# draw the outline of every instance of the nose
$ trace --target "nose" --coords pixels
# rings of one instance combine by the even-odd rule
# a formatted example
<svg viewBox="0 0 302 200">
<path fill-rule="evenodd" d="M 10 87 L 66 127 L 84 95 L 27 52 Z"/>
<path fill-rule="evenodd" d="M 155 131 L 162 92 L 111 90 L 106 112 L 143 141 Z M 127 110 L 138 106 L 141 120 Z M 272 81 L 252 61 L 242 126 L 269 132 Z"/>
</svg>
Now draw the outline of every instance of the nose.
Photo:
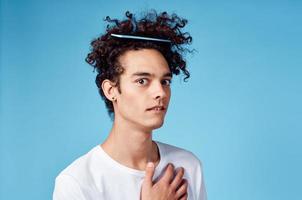
<svg viewBox="0 0 302 200">
<path fill-rule="evenodd" d="M 167 92 L 169 91 L 165 91 L 168 89 L 165 89 L 163 85 L 162 86 L 161 82 L 157 82 L 154 84 L 153 91 L 153 98 L 157 100 L 158 99 L 163 99 L 167 97 Z"/>
</svg>

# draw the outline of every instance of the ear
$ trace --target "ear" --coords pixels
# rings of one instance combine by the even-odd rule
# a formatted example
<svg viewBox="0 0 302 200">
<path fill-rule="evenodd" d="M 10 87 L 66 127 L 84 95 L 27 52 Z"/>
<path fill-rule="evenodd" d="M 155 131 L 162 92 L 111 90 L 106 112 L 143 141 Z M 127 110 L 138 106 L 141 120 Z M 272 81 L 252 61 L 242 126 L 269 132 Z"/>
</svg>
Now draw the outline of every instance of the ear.
<svg viewBox="0 0 302 200">
<path fill-rule="evenodd" d="M 116 90 L 115 85 L 112 81 L 111 81 L 107 79 L 105 79 L 102 83 L 102 89 L 104 94 L 108 100 L 113 101 L 114 97 L 116 100 L 115 88 Z"/>
</svg>

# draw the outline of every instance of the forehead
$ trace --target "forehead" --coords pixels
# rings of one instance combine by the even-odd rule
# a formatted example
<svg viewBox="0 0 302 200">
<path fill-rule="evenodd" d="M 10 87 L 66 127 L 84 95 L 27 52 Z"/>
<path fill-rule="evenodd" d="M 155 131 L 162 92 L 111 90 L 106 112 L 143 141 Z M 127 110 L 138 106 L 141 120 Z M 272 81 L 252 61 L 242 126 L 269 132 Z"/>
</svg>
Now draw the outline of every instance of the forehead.
<svg viewBox="0 0 302 200">
<path fill-rule="evenodd" d="M 156 75 L 161 76 L 170 72 L 170 70 L 167 62 L 163 55 L 157 50 L 153 49 L 141 49 L 139 50 L 129 50 L 125 52 L 121 57 L 120 55 L 119 61 L 121 65 L 124 69 L 124 73 L 123 74 L 127 76 L 130 76 L 135 73 L 140 72 L 144 72 Z"/>
</svg>

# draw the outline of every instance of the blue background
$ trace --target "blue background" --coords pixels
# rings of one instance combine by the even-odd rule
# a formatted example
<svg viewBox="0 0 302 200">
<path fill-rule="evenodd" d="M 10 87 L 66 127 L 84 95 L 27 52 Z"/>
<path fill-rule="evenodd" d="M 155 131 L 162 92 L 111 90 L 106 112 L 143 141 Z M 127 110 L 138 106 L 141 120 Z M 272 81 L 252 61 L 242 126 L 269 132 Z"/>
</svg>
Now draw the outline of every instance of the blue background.
<svg viewBox="0 0 302 200">
<path fill-rule="evenodd" d="M 123 17 L 126 10 L 136 13 L 152 8 L 162 11 L 174 12 L 190 21 L 186 29 L 193 37 L 192 47 L 197 50 L 196 54 L 187 56 L 188 65 L 192 76 L 187 83 L 182 82 L 180 77 L 175 77 L 172 88 L 173 93 L 165 125 L 154 132 L 154 139 L 190 150 L 202 160 L 208 196 L 212 200 L 247 200 L 264 199 L 281 200 L 285 199 L 296 200 L 301 199 L 302 159 L 302 59 L 301 52 L 302 38 L 302 2 L 297 0 L 280 1 L 276 0 L 248 1 L 114 1 L 81 1 L 1 0 L 1 19 L 0 118 L 0 150 L 1 154 L 0 187 L 0 199 L 25 199 L 32 200 L 51 199 L 55 176 L 72 161 L 104 140 L 111 127 L 111 122 L 106 112 L 105 105 L 99 96 L 94 82 L 96 74 L 84 60 L 89 50 L 89 42 L 104 31 L 105 23 L 101 20 L 108 15 L 119 18 Z"/>
</svg>

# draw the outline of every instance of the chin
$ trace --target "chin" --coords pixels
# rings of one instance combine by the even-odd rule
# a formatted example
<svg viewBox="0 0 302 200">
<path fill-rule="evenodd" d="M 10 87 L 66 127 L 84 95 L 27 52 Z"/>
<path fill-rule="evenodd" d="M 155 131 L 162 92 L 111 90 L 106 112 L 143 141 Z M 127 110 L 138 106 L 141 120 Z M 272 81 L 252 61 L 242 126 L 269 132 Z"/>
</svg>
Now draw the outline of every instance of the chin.
<svg viewBox="0 0 302 200">
<path fill-rule="evenodd" d="M 157 121 L 155 122 L 154 120 L 154 122 L 147 125 L 145 125 L 151 128 L 149 129 L 155 130 L 153 129 L 157 129 L 163 126 L 164 122 L 164 120 L 159 120 L 161 121 Z"/>
</svg>

